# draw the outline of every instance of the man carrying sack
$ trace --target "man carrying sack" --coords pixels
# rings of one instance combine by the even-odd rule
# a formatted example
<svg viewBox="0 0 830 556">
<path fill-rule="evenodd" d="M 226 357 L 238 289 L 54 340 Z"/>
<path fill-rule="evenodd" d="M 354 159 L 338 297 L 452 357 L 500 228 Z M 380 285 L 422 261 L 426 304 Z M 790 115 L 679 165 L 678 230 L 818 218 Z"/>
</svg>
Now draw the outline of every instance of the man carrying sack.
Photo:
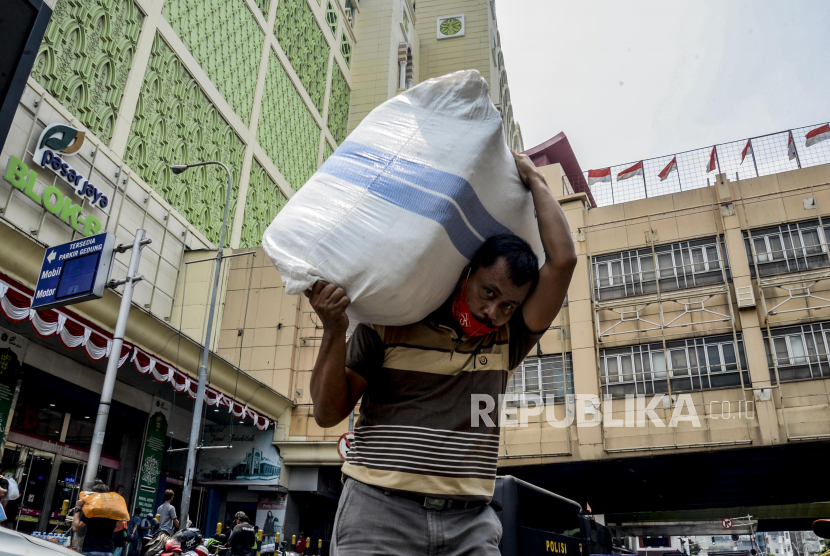
<svg viewBox="0 0 830 556">
<path fill-rule="evenodd" d="M 112 556 L 114 548 L 113 534 L 117 525 L 129 519 L 125 501 L 121 496 L 110 491 L 109 487 L 100 480 L 96 480 L 89 494 L 82 492 L 77 501 L 72 523 L 73 532 L 78 533 L 85 529 L 83 545 L 83 555 L 88 556 Z"/>
<path fill-rule="evenodd" d="M 532 195 L 546 261 L 541 268 L 531 247 L 518 236 L 505 234 L 489 238 L 461 274 L 453 293 L 438 310 L 419 322 L 405 326 L 358 325 L 347 344 L 345 334 L 350 322 L 345 311 L 351 302 L 340 287 L 320 281 L 306 294 L 325 328 L 310 384 L 315 420 L 320 427 L 333 427 L 347 417 L 362 396 L 360 415 L 355 428 L 355 438 L 342 471 L 346 479 L 335 521 L 331 553 L 340 556 L 380 554 L 427 554 L 439 548 L 443 554 L 499 554 L 501 523 L 489 505 L 494 489 L 499 446 L 498 403 L 512 373 L 551 324 L 561 308 L 577 260 L 566 217 L 542 176 L 527 156 L 513 153 L 521 179 Z"/>
</svg>

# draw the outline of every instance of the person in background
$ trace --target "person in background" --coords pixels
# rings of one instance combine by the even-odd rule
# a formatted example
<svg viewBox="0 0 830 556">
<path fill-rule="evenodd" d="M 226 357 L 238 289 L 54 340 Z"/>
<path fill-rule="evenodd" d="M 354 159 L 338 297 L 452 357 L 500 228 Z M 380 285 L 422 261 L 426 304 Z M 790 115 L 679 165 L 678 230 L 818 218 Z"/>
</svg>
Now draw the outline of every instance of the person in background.
<svg viewBox="0 0 830 556">
<path fill-rule="evenodd" d="M 177 517 L 176 511 L 172 504 L 175 494 L 173 490 L 167 489 L 164 494 L 164 503 L 158 508 L 157 512 L 159 515 L 159 529 L 171 537 L 178 528 L 180 523 Z"/>
<path fill-rule="evenodd" d="M 112 556 L 114 551 L 113 534 L 120 521 L 106 518 L 89 518 L 84 515 L 83 508 L 85 501 L 82 497 L 76 503 L 76 510 L 73 516 L 72 531 L 78 533 L 85 529 L 83 552 L 84 556 Z M 92 493 L 105 493 L 110 492 L 109 487 L 100 480 L 96 480 L 91 490 Z"/>
<path fill-rule="evenodd" d="M 141 547 L 141 543 L 140 526 L 142 521 L 141 516 L 141 507 L 136 507 L 133 514 L 127 524 L 127 539 L 128 543 L 126 551 L 126 556 L 132 556 L 140 551 Z"/>
<path fill-rule="evenodd" d="M 138 547 L 139 553 L 143 547 L 144 540 L 143 542 L 144 537 L 148 536 L 153 534 L 153 521 L 150 512 L 147 512 L 141 520 L 139 527 L 138 538 Z"/>
<path fill-rule="evenodd" d="M 117 524 L 113 533 L 113 544 L 114 548 L 113 552 L 113 556 L 122 556 L 122 555 L 127 544 L 128 529 L 127 531 L 128 521 L 119 521 Z"/>
<path fill-rule="evenodd" d="M 256 540 L 254 531 L 254 527 L 250 525 L 249 519 L 245 513 L 240 511 L 235 514 L 236 524 L 232 531 L 227 543 L 230 548 L 229 552 L 230 556 L 253 556 L 254 552 L 253 546 L 255 545 Z"/>
<path fill-rule="evenodd" d="M 306 540 L 303 532 L 300 532 L 295 547 L 295 552 L 302 554 L 306 553 L 305 552 L 306 544 Z"/>
</svg>

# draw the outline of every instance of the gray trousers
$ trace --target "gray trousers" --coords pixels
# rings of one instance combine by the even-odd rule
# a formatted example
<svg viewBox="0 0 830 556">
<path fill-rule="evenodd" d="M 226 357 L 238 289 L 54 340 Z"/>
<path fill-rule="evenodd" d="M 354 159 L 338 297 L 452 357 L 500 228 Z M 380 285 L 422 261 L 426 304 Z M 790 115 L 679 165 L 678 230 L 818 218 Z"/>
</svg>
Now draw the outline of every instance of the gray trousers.
<svg viewBox="0 0 830 556">
<path fill-rule="evenodd" d="M 498 545 L 502 535 L 502 525 L 495 512 L 489 505 L 481 505 L 467 509 L 429 510 L 414 501 L 387 494 L 375 487 L 347 478 L 339 503 L 335 520 L 331 556 L 388 556 L 421 555 L 425 556 L 500 555 Z"/>
</svg>

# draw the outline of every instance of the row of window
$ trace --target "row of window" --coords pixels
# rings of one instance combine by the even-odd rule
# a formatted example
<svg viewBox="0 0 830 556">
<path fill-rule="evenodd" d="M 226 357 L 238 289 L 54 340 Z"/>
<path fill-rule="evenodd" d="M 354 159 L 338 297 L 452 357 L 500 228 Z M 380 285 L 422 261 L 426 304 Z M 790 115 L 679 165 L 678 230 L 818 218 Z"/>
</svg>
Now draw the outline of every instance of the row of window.
<svg viewBox="0 0 830 556">
<path fill-rule="evenodd" d="M 628 395 L 646 395 L 667 393 L 670 380 L 672 393 L 697 391 L 715 388 L 741 386 L 741 371 L 744 385 L 751 385 L 741 333 L 737 333 L 737 342 L 730 334 L 668 341 L 665 352 L 661 342 L 600 350 L 600 376 L 603 395 L 616 398 Z M 774 363 L 777 363 L 780 380 L 786 382 L 830 377 L 830 321 L 771 329 L 775 362 L 770 351 L 768 336 L 764 331 L 764 342 L 771 380 L 776 383 Z M 507 387 L 507 403 L 511 405 L 526 405 L 530 397 L 543 399 L 546 404 L 563 403 L 566 395 L 574 393 L 572 356 L 569 352 L 564 358 L 560 354 L 538 357 L 528 357 L 516 370 Z"/>
<path fill-rule="evenodd" d="M 699 239 L 655 246 L 654 250 L 647 248 L 597 256 L 592 259 L 595 298 L 600 301 L 657 293 L 658 286 L 661 292 L 723 283 L 724 275 L 730 280 L 728 257 L 725 244 L 713 237 Z M 757 275 L 753 253 L 757 259 L 758 273 L 763 276 L 810 270 L 830 266 L 830 253 L 827 248 L 827 237 L 830 232 L 830 225 L 822 227 L 817 220 L 788 224 L 752 231 L 751 242 L 749 232 L 743 231 L 744 242 L 752 276 Z"/>
</svg>

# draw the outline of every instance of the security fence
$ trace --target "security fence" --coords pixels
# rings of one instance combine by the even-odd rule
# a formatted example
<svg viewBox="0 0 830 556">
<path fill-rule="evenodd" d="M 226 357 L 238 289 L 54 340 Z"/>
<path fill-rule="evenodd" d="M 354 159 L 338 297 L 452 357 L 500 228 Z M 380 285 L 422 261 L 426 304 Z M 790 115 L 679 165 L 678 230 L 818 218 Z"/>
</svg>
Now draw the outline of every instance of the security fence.
<svg viewBox="0 0 830 556">
<path fill-rule="evenodd" d="M 714 180 L 715 175 L 723 173 L 731 178 L 746 179 L 830 163 L 830 127 L 826 122 L 799 128 L 629 163 L 563 176 L 563 189 L 567 180 L 575 191 L 590 190 L 597 206 L 604 206 L 704 187 Z"/>
</svg>

